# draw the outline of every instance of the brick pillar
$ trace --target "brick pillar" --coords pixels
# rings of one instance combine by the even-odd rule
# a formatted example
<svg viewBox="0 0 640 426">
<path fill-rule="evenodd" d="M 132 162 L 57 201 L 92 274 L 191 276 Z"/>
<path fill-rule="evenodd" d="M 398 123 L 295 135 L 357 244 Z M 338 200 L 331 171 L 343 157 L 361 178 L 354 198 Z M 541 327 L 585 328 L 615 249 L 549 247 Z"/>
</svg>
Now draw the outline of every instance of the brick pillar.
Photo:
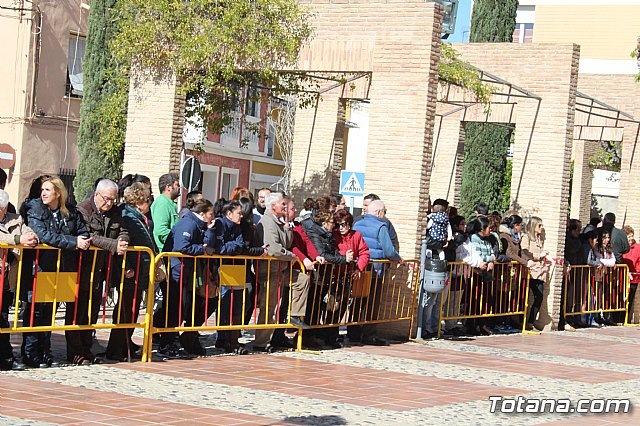
<svg viewBox="0 0 640 426">
<path fill-rule="evenodd" d="M 545 224 L 546 236 L 544 247 L 553 258 L 563 258 L 568 205 L 569 183 L 579 59 L 579 45 L 493 43 L 471 44 L 453 46 L 462 52 L 462 57 L 474 65 L 528 90 L 542 98 L 540 105 L 533 99 L 519 99 L 515 124 L 515 150 L 514 154 L 511 198 L 525 219 L 531 215 L 540 216 Z M 545 285 L 545 298 L 540 315 L 540 324 L 555 328 L 559 319 L 562 276 L 562 267 L 553 268 L 550 281 Z"/>
<path fill-rule="evenodd" d="M 314 13 L 315 37 L 308 50 L 302 53 L 299 63 L 299 69 L 343 71 L 372 71 L 372 82 L 368 97 L 370 101 L 368 149 L 366 154 L 365 192 L 376 192 L 386 204 L 389 218 L 394 224 L 398 233 L 402 256 L 408 259 L 419 256 L 419 247 L 426 223 L 426 207 L 430 175 L 431 153 L 437 86 L 442 13 L 442 8 L 433 2 L 372 0 L 365 2 L 358 0 L 330 1 L 302 1 L 309 4 Z M 298 186 L 297 194 L 315 194 L 326 191 L 330 178 L 331 162 L 338 112 L 338 95 L 328 91 L 316 111 L 307 110 L 297 111 L 292 179 L 293 187 Z M 406 323 L 380 326 L 380 333 L 408 337 L 408 327 Z"/>
<path fill-rule="evenodd" d="M 585 226 L 590 218 L 592 187 L 593 171 L 589 164 L 589 161 L 599 144 L 599 142 L 590 140 L 574 139 L 573 150 L 573 177 L 571 191 L 571 218 L 580 219 Z"/>
<path fill-rule="evenodd" d="M 180 165 L 180 154 L 182 147 L 182 135 L 184 124 L 184 115 L 185 103 L 184 96 L 177 93 L 177 83 L 174 76 L 168 76 L 163 79 L 159 79 L 146 76 L 137 80 L 133 76 L 130 88 L 128 110 L 128 115 L 123 168 L 123 174 L 138 173 L 148 176 L 151 180 L 154 192 L 158 191 L 157 185 L 159 177 L 163 174 L 171 172 L 178 172 Z"/>
</svg>

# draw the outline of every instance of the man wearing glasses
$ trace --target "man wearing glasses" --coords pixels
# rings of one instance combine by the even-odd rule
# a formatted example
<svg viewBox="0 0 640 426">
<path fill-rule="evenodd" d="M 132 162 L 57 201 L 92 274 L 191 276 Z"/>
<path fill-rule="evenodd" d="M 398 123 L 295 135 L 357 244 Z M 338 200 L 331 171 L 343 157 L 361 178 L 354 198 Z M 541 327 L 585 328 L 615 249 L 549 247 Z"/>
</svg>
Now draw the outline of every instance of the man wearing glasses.
<svg viewBox="0 0 640 426">
<path fill-rule="evenodd" d="M 90 235 L 91 245 L 103 250 L 98 251 L 87 251 L 83 254 L 80 272 L 80 288 L 78 293 L 77 310 L 72 302 L 66 305 L 65 323 L 79 325 L 96 324 L 103 294 L 103 285 L 106 281 L 108 268 L 112 255 L 123 255 L 128 248 L 129 240 L 128 232 L 122 224 L 122 218 L 120 209 L 114 206 L 117 199 L 118 187 L 116 183 L 108 179 L 102 179 L 98 182 L 92 197 L 86 199 L 78 205 L 78 210 L 82 215 Z M 86 363 L 92 363 L 96 361 L 90 350 L 93 340 L 91 329 L 79 331 L 66 331 L 67 353 L 84 358 Z M 111 271 L 110 281 L 119 278 Z M 89 312 L 89 300 L 91 300 L 91 312 Z M 93 282 L 91 277 L 93 267 Z"/>
</svg>

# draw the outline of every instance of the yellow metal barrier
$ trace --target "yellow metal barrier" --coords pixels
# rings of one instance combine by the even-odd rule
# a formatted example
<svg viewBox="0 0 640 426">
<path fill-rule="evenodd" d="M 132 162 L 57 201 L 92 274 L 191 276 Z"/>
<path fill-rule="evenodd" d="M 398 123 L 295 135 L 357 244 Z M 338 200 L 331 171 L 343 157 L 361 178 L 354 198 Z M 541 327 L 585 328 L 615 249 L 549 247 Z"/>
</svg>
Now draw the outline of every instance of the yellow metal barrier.
<svg viewBox="0 0 640 426">
<path fill-rule="evenodd" d="M 523 333 L 525 325 L 524 317 L 526 313 L 528 304 L 529 274 L 527 268 L 517 262 L 505 263 L 495 263 L 493 271 L 489 271 L 473 268 L 464 262 L 449 262 L 448 282 L 443 292 L 440 307 L 440 320 L 438 324 L 438 338 L 441 334 L 442 321 L 452 320 L 482 318 L 516 315 L 523 315 L 522 328 Z"/>
<path fill-rule="evenodd" d="M 118 303 L 118 308 L 112 314 L 112 322 L 108 323 L 106 314 L 107 294 L 110 286 L 115 286 L 122 296 L 125 284 L 125 266 L 130 256 L 137 256 L 138 267 L 142 254 L 146 254 L 152 261 L 155 255 L 149 248 L 131 246 L 123 256 L 115 256 L 110 253 L 94 247 L 86 251 L 77 251 L 78 258 L 77 263 L 71 264 L 63 261 L 64 250 L 44 245 L 28 248 L 17 245 L 0 244 L 3 264 L 10 265 L 10 272 L 5 268 L 0 268 L 0 286 L 4 296 L 0 300 L 0 311 L 2 315 L 0 333 L 30 333 L 69 330 L 120 329 L 146 328 L 150 317 L 148 310 L 144 322 L 138 322 L 135 318 L 140 301 L 134 295 L 132 303 L 135 312 L 129 317 L 123 310 L 123 303 Z M 138 278 L 143 275 L 139 266 L 131 278 L 134 282 L 135 294 L 145 291 L 149 294 L 153 294 L 154 283 L 153 274 L 149 274 L 149 279 L 144 282 Z M 96 262 L 99 255 L 107 256 L 107 272 L 103 282 L 94 283 Z M 6 303 L 11 301 L 6 295 L 15 291 L 15 299 L 13 303 L 13 316 Z M 63 324 L 56 318 L 64 301 L 65 319 Z M 87 277 L 82 265 L 88 262 L 92 265 L 88 275 L 88 282 L 84 282 Z M 20 301 L 25 304 L 25 314 L 19 319 Z M 38 313 L 45 312 L 46 318 L 34 315 L 38 307 L 45 307 Z M 122 321 L 123 317 L 131 318 L 135 321 Z M 143 348 L 143 356 L 147 352 L 147 348 Z M 91 260 L 83 262 L 89 256 Z M 103 308 L 101 316 L 99 307 Z"/>
<path fill-rule="evenodd" d="M 353 276 L 353 270 L 347 265 L 339 265 L 327 263 L 315 266 L 316 270 L 312 275 L 313 279 L 309 293 L 309 299 L 305 321 L 309 324 L 311 329 L 394 322 L 408 320 L 412 322 L 419 283 L 420 262 L 415 259 L 402 261 L 372 260 L 359 278 Z"/>
<path fill-rule="evenodd" d="M 302 263 L 298 261 L 284 261 L 271 257 L 232 256 L 210 255 L 191 256 L 176 252 L 164 252 L 155 257 L 154 270 L 164 263 L 167 271 L 167 285 L 163 301 L 165 307 L 160 325 L 149 321 L 146 334 L 147 344 L 147 360 L 151 360 L 153 335 L 169 333 L 207 331 L 237 331 L 245 329 L 257 329 L 255 344 L 266 345 L 273 329 L 283 329 L 296 327 L 290 321 L 292 305 L 296 303 L 297 293 L 303 290 L 305 299 L 309 281 Z M 153 310 L 153 300 L 148 300 L 147 313 Z M 287 307 L 283 308 L 284 294 Z M 215 317 L 209 321 L 215 309 Z"/>
<path fill-rule="evenodd" d="M 604 267 L 596 268 L 586 265 L 571 265 L 565 286 L 564 303 L 565 317 L 570 316 L 619 312 L 624 314 L 624 325 L 628 325 L 628 298 L 630 283 L 628 265 L 620 264 L 613 267 Z"/>
</svg>

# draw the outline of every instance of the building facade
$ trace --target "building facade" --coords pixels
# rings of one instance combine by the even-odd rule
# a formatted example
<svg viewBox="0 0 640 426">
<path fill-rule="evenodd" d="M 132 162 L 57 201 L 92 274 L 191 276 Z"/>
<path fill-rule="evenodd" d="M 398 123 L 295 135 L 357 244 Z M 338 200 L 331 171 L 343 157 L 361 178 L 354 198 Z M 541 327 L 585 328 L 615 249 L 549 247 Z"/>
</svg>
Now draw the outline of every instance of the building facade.
<svg viewBox="0 0 640 426">
<path fill-rule="evenodd" d="M 231 113 L 231 121 L 219 135 L 205 129 L 201 126 L 189 127 L 185 130 L 185 147 L 187 156 L 196 156 L 201 164 L 202 172 L 199 188 L 207 199 L 215 200 L 221 197 L 228 199 L 230 194 L 236 186 L 246 187 L 255 192 L 264 187 L 280 189 L 279 185 L 284 167 L 284 162 L 279 148 L 276 143 L 277 123 L 282 109 L 287 107 L 286 102 L 268 98 L 268 90 L 262 89 L 260 94 L 256 94 L 256 89 L 245 86 L 238 90 L 239 104 L 236 110 Z"/>
<path fill-rule="evenodd" d="M 3 42 L 0 46 L 0 85 L 3 89 L 0 93 L 0 142 L 10 145 L 15 151 L 15 163 L 6 171 L 9 176 L 7 188 L 12 200 L 16 204 L 26 197 L 31 180 L 44 173 L 61 174 L 67 183 L 71 182 L 78 161 L 77 146 L 77 132 L 80 118 L 79 114 L 82 95 L 82 64 L 89 11 L 89 7 L 80 0 L 36 1 L 31 2 L 6 0 L 0 0 L 0 36 Z"/>
</svg>

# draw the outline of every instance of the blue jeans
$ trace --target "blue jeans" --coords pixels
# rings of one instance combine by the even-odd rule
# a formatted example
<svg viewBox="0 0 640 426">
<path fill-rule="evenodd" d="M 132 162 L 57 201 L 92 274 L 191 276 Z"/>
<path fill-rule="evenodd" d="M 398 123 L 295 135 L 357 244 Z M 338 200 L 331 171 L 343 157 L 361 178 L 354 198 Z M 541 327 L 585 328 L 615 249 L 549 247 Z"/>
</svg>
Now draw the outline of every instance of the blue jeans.
<svg viewBox="0 0 640 426">
<path fill-rule="evenodd" d="M 22 356 L 35 361 L 41 360 L 45 355 L 49 356 L 51 353 L 51 332 L 25 332 L 23 335 Z M 23 316 L 23 327 L 36 326 L 44 326 L 51 325 L 51 321 L 53 310 L 53 303 L 31 303 L 32 297 L 32 292 L 29 292 L 28 301 L 25 305 Z M 30 323 L 32 309 L 33 311 L 33 324 Z"/>
<path fill-rule="evenodd" d="M 423 308 L 422 324 L 423 332 L 433 333 L 437 333 L 440 320 L 440 309 L 442 292 L 436 293 L 431 293 L 425 292 L 423 297 L 422 310 Z"/>
</svg>

